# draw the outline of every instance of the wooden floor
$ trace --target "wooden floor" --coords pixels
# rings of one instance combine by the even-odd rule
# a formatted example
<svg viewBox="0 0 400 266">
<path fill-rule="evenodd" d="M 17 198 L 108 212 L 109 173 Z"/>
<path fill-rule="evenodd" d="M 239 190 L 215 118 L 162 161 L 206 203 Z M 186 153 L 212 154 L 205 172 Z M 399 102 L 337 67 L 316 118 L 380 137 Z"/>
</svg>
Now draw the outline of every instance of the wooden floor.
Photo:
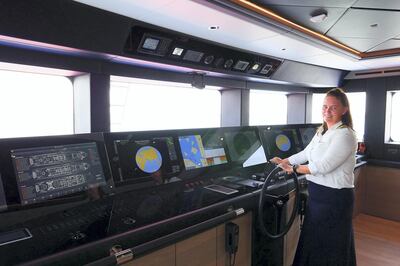
<svg viewBox="0 0 400 266">
<path fill-rule="evenodd" d="M 357 266 L 400 266 L 400 222 L 391 221 L 376 217 L 363 214 L 360 214 L 353 219 L 354 230 L 357 261 Z"/>
</svg>

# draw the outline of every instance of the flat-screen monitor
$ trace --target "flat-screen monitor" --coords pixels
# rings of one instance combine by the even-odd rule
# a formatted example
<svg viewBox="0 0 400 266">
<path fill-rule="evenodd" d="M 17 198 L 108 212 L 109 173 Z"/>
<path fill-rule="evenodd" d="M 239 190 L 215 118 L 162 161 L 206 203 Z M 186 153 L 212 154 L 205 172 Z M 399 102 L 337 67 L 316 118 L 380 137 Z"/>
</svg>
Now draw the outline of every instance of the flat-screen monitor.
<svg viewBox="0 0 400 266">
<path fill-rule="evenodd" d="M 308 125 L 310 126 L 300 127 L 299 128 L 300 135 L 302 143 L 302 144 L 304 148 L 309 144 L 316 133 L 317 130 L 319 125 Z"/>
<path fill-rule="evenodd" d="M 255 128 L 243 128 L 245 129 L 231 130 L 227 130 L 225 133 L 225 139 L 229 153 L 230 158 L 232 162 L 241 164 L 244 167 L 261 164 L 267 161 L 264 149 L 260 140 L 257 132 Z"/>
<path fill-rule="evenodd" d="M 210 133 L 204 134 L 179 136 L 178 138 L 184 164 L 186 170 L 190 170 L 200 168 L 224 164 L 226 164 L 228 161 L 225 149 L 223 137 L 216 133 Z"/>
<path fill-rule="evenodd" d="M 79 192 L 106 185 L 106 180 L 97 146 L 95 142 L 86 143 L 39 147 L 15 149 L 10 151 L 12 161 L 14 168 L 21 205 L 25 205 L 44 201 Z"/>
<path fill-rule="evenodd" d="M 280 128 L 268 127 L 263 130 L 263 137 L 267 151 L 268 159 L 275 157 L 286 158 L 302 150 L 301 144 L 299 143 L 299 139 L 297 131 L 295 128 Z"/>
<path fill-rule="evenodd" d="M 175 175 L 181 171 L 181 165 L 178 159 L 176 146 L 172 137 L 155 137 L 153 138 L 145 139 L 115 140 L 114 143 L 115 152 L 118 168 L 118 175 L 114 178 L 116 183 L 133 183 L 150 181 L 158 183 L 164 183 L 166 178 L 169 178 Z"/>
</svg>

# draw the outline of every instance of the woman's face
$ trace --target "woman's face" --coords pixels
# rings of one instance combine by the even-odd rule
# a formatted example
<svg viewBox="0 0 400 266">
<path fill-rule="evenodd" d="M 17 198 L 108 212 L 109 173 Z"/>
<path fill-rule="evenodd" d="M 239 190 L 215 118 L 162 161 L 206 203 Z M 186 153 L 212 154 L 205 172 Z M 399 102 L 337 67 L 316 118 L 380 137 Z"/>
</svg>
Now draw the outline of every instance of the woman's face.
<svg viewBox="0 0 400 266">
<path fill-rule="evenodd" d="M 341 103 L 336 97 L 332 96 L 326 96 L 322 107 L 322 113 L 323 119 L 327 124 L 328 128 L 333 125 L 341 121 L 342 117 L 348 110 L 349 109 L 341 104 Z"/>
</svg>

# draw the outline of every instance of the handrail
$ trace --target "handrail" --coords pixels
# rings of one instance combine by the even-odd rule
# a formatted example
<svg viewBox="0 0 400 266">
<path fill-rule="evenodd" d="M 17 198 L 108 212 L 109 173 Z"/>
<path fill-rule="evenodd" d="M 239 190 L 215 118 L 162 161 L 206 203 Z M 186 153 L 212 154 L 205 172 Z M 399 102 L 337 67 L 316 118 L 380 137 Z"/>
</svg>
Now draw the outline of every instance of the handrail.
<svg viewBox="0 0 400 266">
<path fill-rule="evenodd" d="M 171 244 L 200 232 L 213 226 L 215 226 L 230 220 L 245 213 L 244 208 L 239 209 L 230 211 L 226 213 L 197 224 L 191 226 L 170 234 L 164 236 L 151 241 L 149 241 L 131 248 L 125 249 L 114 254 L 110 256 L 102 258 L 93 262 L 86 264 L 86 266 L 97 266 L 120 265 L 127 262 L 142 256 L 164 246 Z"/>
</svg>

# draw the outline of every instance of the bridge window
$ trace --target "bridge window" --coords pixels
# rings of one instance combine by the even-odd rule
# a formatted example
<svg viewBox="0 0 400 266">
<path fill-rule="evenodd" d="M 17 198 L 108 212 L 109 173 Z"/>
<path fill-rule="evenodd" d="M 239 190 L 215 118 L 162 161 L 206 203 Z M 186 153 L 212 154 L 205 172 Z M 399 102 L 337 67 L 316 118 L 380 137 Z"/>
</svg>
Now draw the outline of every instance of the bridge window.
<svg viewBox="0 0 400 266">
<path fill-rule="evenodd" d="M 353 120 L 353 127 L 356 132 L 358 141 L 363 141 L 364 137 L 365 114 L 366 102 L 366 92 L 347 92 L 346 94 L 348 98 L 350 104 L 351 112 Z M 325 93 L 314 93 L 312 97 L 312 123 L 322 123 L 322 118 L 321 109 L 325 95 Z"/>
<path fill-rule="evenodd" d="M 36 136 L 68 134 L 73 134 L 73 87 L 71 81 L 67 78 L 63 76 L 59 76 L 43 74 L 39 74 L 0 70 L 0 78 L 1 82 L 0 95 L 0 121 L 1 127 L 0 134 L 0 138 Z"/>
<path fill-rule="evenodd" d="M 194 128 L 219 127 L 221 118 L 221 93 L 214 87 L 207 87 L 201 90 L 193 88 L 188 84 L 152 81 L 140 79 L 126 78 L 113 76 L 111 79 L 110 94 L 110 105 L 111 127 L 111 132 L 126 131 L 155 130 L 171 129 Z"/>
<path fill-rule="evenodd" d="M 285 92 L 277 92 L 261 90 L 250 90 L 249 103 L 249 125 L 263 125 L 286 124 L 287 122 L 287 96 Z"/>
<path fill-rule="evenodd" d="M 386 119 L 386 128 L 385 133 L 386 139 L 385 137 L 386 142 L 395 142 L 400 143 L 400 91 L 389 91 L 387 92 Z"/>
</svg>

